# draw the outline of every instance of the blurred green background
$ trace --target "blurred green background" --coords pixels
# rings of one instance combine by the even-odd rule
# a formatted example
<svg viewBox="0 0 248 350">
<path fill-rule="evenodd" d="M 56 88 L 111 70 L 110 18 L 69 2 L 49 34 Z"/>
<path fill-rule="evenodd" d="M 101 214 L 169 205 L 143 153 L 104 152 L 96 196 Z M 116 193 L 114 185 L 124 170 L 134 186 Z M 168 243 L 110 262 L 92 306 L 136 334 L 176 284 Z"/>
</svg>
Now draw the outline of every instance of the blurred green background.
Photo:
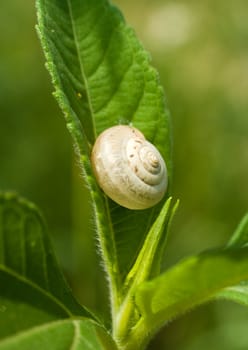
<svg viewBox="0 0 248 350">
<path fill-rule="evenodd" d="M 225 243 L 248 206 L 248 0 L 183 0 L 179 1 L 155 0 L 116 0 L 127 20 L 135 29 L 147 50 L 151 53 L 154 65 L 159 72 L 173 120 L 174 142 L 174 182 L 173 195 L 182 201 L 174 223 L 164 267 L 168 267 L 184 256 Z M 1 1 L 0 10 L 0 190 L 14 190 L 37 204 L 45 216 L 60 260 L 67 277 L 77 297 L 89 306 L 103 313 L 108 305 L 104 279 L 95 250 L 94 228 L 89 205 L 89 200 L 62 115 L 52 95 L 53 90 L 48 73 L 44 67 L 44 59 L 35 30 L 36 19 L 34 1 Z M 223 350 L 248 350 L 248 309 L 225 301 L 205 305 L 173 322 L 161 331 L 148 349 L 196 350 L 200 349 Z M 102 296 L 101 300 L 96 298 L 97 294 Z"/>
</svg>

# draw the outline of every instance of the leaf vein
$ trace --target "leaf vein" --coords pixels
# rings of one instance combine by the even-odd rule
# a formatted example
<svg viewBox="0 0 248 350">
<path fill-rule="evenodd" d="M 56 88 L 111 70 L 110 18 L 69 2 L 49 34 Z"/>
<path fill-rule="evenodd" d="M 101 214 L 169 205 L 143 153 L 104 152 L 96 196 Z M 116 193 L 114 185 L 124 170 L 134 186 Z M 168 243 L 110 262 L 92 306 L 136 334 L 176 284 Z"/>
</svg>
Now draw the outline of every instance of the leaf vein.
<svg viewBox="0 0 248 350">
<path fill-rule="evenodd" d="M 118 92 L 121 85 L 125 78 L 125 77 L 132 67 L 132 63 L 130 63 L 125 70 L 117 85 L 110 96 L 109 97 L 98 109 L 95 110 L 96 114 L 100 113 L 103 109 L 106 109 L 113 99 L 114 97 L 117 93 Z"/>
<path fill-rule="evenodd" d="M 71 346 L 70 345 L 70 350 L 75 350 L 79 344 L 80 340 L 80 326 L 78 321 L 74 320 L 72 323 L 74 328 L 74 333 Z"/>
</svg>

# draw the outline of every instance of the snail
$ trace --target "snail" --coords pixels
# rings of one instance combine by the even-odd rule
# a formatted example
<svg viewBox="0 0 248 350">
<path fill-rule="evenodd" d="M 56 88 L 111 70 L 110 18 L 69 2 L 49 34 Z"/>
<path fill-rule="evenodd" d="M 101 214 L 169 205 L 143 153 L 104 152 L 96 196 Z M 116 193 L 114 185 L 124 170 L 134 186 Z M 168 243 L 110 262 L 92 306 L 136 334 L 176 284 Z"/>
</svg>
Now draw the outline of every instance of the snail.
<svg viewBox="0 0 248 350">
<path fill-rule="evenodd" d="M 98 137 L 93 147 L 91 158 L 92 168 L 99 185 L 106 195 L 120 205 L 130 209 L 145 209 L 155 205 L 162 199 L 166 191 L 168 181 L 166 164 L 156 147 L 146 140 L 143 134 L 137 129 L 133 127 L 125 125 L 118 125 L 105 130 Z"/>
</svg>

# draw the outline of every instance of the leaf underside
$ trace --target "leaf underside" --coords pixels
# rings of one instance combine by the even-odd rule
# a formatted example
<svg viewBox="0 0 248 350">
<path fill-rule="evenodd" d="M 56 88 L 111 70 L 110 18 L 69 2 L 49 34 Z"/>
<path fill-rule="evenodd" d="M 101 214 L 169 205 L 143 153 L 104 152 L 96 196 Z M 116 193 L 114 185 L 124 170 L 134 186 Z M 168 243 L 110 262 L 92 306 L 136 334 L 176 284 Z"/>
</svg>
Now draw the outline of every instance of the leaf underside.
<svg viewBox="0 0 248 350">
<path fill-rule="evenodd" d="M 196 306 L 202 303 L 217 297 L 219 293 L 227 287 L 233 286 L 242 281 L 248 278 L 248 247 L 241 248 L 227 249 L 206 252 L 189 258 L 179 263 L 158 277 L 150 281 L 144 283 L 137 289 L 136 296 L 136 302 L 142 316 L 141 323 L 143 323 L 145 330 L 151 334 L 167 322 L 173 319 Z"/>
</svg>

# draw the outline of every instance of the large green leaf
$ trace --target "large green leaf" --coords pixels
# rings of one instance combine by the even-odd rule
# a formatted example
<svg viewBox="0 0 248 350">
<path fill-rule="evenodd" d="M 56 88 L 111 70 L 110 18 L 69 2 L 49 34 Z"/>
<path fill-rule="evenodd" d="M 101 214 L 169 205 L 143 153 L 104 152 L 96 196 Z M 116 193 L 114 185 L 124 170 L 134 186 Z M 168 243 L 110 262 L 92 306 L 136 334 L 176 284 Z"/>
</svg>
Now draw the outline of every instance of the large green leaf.
<svg viewBox="0 0 248 350">
<path fill-rule="evenodd" d="M 90 320 L 84 319 L 75 319 L 73 320 L 66 320 L 48 323 L 31 329 L 5 339 L 0 344 L 0 350 L 29 350 L 33 349 L 36 350 L 40 349 L 53 350 L 99 350 L 117 350 L 117 349 L 112 339 L 104 329 Z"/>
<path fill-rule="evenodd" d="M 59 268 L 50 243 L 42 217 L 36 208 L 30 203 L 11 194 L 2 194 L 0 197 L 0 338 L 23 329 L 52 320 L 69 317 L 73 315 L 89 316 L 89 313 L 80 306 L 74 298 Z"/>
<path fill-rule="evenodd" d="M 118 9 L 105 0 L 37 0 L 38 18 L 38 30 L 47 61 L 47 65 L 55 87 L 55 95 L 65 115 L 67 125 L 79 150 L 82 167 L 92 196 L 100 245 L 114 300 L 118 300 L 117 292 L 125 276 L 132 265 L 146 235 L 163 203 L 159 204 L 155 208 L 142 211 L 132 211 L 119 206 L 104 196 L 98 187 L 93 176 L 90 161 L 90 151 L 97 135 L 102 131 L 107 128 L 120 123 L 127 124 L 131 123 L 142 131 L 148 139 L 156 145 L 164 157 L 169 171 L 169 182 L 171 182 L 171 145 L 170 126 L 168 112 L 165 107 L 163 89 L 159 83 L 157 73 L 150 65 L 150 58 L 136 37 L 132 29 L 127 25 Z"/>
<path fill-rule="evenodd" d="M 145 335 L 152 336 L 160 327 L 181 314 L 202 303 L 215 298 L 219 291 L 226 287 L 235 285 L 239 282 L 248 278 L 248 247 L 242 248 L 206 252 L 189 258 L 179 263 L 158 277 L 150 281 L 145 282 L 138 287 L 136 294 L 136 300 L 137 306 L 141 314 L 140 320 L 135 327 L 130 337 L 130 345 L 133 341 L 136 347 L 140 339 L 146 339 Z"/>
</svg>

